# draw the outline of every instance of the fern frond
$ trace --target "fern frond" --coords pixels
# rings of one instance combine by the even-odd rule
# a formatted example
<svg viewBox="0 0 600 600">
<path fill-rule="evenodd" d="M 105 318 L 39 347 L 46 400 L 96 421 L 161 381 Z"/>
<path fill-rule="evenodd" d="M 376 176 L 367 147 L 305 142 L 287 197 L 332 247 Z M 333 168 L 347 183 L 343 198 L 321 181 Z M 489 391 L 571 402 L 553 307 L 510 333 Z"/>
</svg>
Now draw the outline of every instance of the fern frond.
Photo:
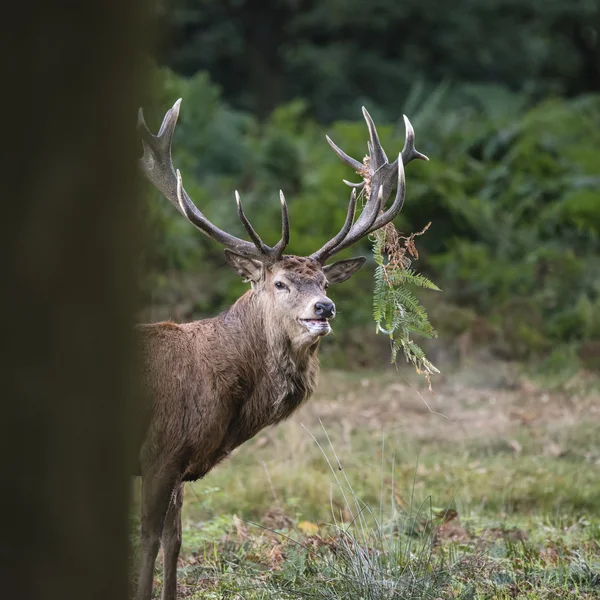
<svg viewBox="0 0 600 600">
<path fill-rule="evenodd" d="M 430 289 L 436 291 L 441 291 L 441 289 L 426 277 L 416 272 L 412 269 L 405 270 L 394 271 L 388 274 L 388 277 L 391 283 L 401 285 L 412 284 L 419 287 Z"/>
<path fill-rule="evenodd" d="M 438 287 L 427 278 L 410 267 L 410 261 L 406 256 L 406 250 L 398 245 L 400 239 L 412 240 L 414 236 L 402 239 L 395 230 L 380 230 L 373 235 L 373 253 L 376 264 L 373 306 L 373 314 L 377 327 L 377 331 L 389 335 L 391 342 L 391 358 L 394 363 L 399 353 L 403 354 L 407 362 L 412 363 L 419 374 L 423 374 L 429 379 L 430 375 L 440 371 L 427 359 L 422 349 L 411 339 L 412 334 L 428 338 L 437 337 L 437 333 L 430 323 L 426 311 L 409 288 L 413 286 L 439 291 Z M 396 246 L 390 248 L 390 240 L 394 240 Z"/>
</svg>

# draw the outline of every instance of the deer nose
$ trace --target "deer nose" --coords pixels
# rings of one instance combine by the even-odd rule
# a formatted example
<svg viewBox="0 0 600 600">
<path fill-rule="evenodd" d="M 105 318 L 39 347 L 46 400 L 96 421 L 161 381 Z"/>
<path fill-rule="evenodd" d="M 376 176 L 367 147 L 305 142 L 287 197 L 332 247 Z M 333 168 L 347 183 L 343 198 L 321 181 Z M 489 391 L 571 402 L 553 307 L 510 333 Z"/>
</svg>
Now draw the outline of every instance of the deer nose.
<svg viewBox="0 0 600 600">
<path fill-rule="evenodd" d="M 332 318 L 335 314 L 335 307 L 334 303 L 330 301 L 324 302 L 317 302 L 315 305 L 315 311 L 318 316 L 324 318 Z"/>
</svg>

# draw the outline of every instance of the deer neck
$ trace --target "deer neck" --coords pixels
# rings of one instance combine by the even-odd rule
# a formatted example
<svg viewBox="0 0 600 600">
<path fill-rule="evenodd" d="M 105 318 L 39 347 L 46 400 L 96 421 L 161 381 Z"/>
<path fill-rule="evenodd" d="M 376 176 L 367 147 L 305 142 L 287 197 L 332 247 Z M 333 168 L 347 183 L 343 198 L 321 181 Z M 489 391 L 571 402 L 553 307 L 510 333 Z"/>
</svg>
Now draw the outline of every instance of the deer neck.
<svg viewBox="0 0 600 600">
<path fill-rule="evenodd" d="M 239 341 L 238 349 L 247 355 L 247 361 L 254 361 L 258 360 L 270 364 L 285 363 L 287 368 L 295 366 L 299 369 L 312 358 L 316 358 L 320 340 L 317 338 L 313 344 L 300 346 L 295 344 L 267 314 L 268 309 L 263 306 L 254 292 L 249 290 L 221 315 L 221 321 L 224 328 Z"/>
<path fill-rule="evenodd" d="M 252 404 L 260 403 L 262 409 L 253 414 L 269 415 L 268 424 L 275 423 L 288 416 L 308 398 L 314 390 L 318 373 L 318 339 L 310 346 L 299 347 L 270 320 L 255 293 L 250 290 L 245 294 L 227 311 L 221 315 L 222 325 L 237 342 L 236 350 L 240 359 L 237 363 L 243 366 L 245 378 L 251 377 L 251 388 L 249 410 L 255 410 Z"/>
</svg>

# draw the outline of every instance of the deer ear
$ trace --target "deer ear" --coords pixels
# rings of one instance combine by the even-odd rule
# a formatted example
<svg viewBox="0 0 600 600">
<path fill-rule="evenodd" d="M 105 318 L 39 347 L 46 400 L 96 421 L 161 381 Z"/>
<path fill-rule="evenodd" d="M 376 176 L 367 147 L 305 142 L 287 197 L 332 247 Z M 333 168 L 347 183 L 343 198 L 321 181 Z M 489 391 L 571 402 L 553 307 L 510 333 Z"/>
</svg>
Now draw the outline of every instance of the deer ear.
<svg viewBox="0 0 600 600">
<path fill-rule="evenodd" d="M 326 266 L 323 269 L 329 283 L 332 284 L 340 283 L 348 279 L 365 263 L 366 259 L 364 256 L 356 258 L 341 260 Z"/>
<path fill-rule="evenodd" d="M 262 278 L 264 271 L 264 267 L 262 263 L 249 257 L 239 254 L 228 249 L 225 249 L 225 256 L 228 263 L 235 271 L 247 281 L 257 282 Z"/>
</svg>

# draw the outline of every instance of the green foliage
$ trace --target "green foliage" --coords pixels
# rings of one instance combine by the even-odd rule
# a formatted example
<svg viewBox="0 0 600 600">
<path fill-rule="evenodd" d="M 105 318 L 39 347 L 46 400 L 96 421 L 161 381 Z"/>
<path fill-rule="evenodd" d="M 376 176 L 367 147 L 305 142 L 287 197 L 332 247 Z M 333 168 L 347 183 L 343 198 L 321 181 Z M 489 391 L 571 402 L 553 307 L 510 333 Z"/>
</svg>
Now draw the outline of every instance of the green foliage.
<svg viewBox="0 0 600 600">
<path fill-rule="evenodd" d="M 600 159 L 600 95 L 588 95 L 569 100 L 549 99 L 526 111 L 517 95 L 505 103 L 505 113 L 482 92 L 479 108 L 446 109 L 452 86 L 445 84 L 426 99 L 426 88 L 415 89 L 406 108 L 417 133 L 417 146 L 431 157 L 430 163 L 412 162 L 407 169 L 407 200 L 395 224 L 401 232 L 419 231 L 431 221 L 429 232 L 419 240 L 420 274 L 444 288 L 443 301 L 468 309 L 487 320 L 498 335 L 494 348 L 504 356 L 526 358 L 547 355 L 558 343 L 581 344 L 600 339 Z M 148 110 L 148 123 L 156 129 L 163 113 L 180 96 L 184 98 L 174 148 L 174 161 L 193 200 L 213 222 L 239 236 L 245 235 L 236 215 L 233 191 L 238 188 L 250 219 L 267 242 L 274 241 L 280 226 L 277 192 L 280 187 L 288 200 L 292 230 L 289 253 L 307 255 L 322 245 L 344 222 L 348 195 L 340 179 L 352 177 L 323 139 L 326 133 L 351 155 L 359 156 L 366 151 L 366 129 L 363 121 L 338 122 L 325 129 L 311 118 L 305 100 L 280 105 L 263 123 L 224 104 L 219 90 L 204 73 L 185 80 L 162 68 L 157 74 L 156 105 Z M 202 281 L 202 302 L 185 298 L 184 318 L 198 318 L 221 310 L 245 289 L 237 277 L 226 270 L 220 248 L 189 225 L 154 191 L 143 209 L 149 232 L 145 261 L 152 275 L 144 286 L 149 293 L 159 285 L 169 286 L 172 272 L 192 274 Z M 335 343 L 344 344 L 344 330 L 367 326 L 372 316 L 373 271 L 379 266 L 371 257 L 366 268 L 334 291 L 338 312 L 336 337 L 324 344 L 325 356 Z M 377 120 L 381 141 L 391 156 L 402 147 L 403 129 L 399 121 Z M 391 303 L 415 307 L 413 293 L 403 285 Z M 411 334 L 428 333 L 417 313 L 402 324 Z M 373 253 L 367 239 L 340 257 Z M 382 318 L 382 328 L 388 331 L 395 318 L 389 310 Z M 421 356 L 415 346 L 405 346 L 402 351 Z M 416 277 L 410 285 L 424 283 Z"/>
<path fill-rule="evenodd" d="M 595 221 L 600 212 L 598 197 L 600 159 L 596 150 L 600 141 L 600 97 L 588 96 L 568 102 L 556 100 L 544 102 L 504 129 L 482 123 L 477 146 L 457 159 L 458 185 L 453 189 L 444 183 L 445 191 L 432 186 L 439 206 L 435 212 L 421 206 L 421 214 L 434 222 L 432 229 L 435 236 L 438 222 L 455 222 L 440 232 L 443 244 L 429 256 L 429 263 L 452 301 L 473 306 L 501 325 L 506 338 L 513 336 L 517 325 L 511 306 L 518 300 L 530 307 L 521 320 L 521 330 L 534 327 L 537 333 L 518 355 L 535 353 L 558 341 L 590 339 L 598 336 L 596 313 L 600 294 L 599 230 Z M 413 204 L 406 211 L 419 210 Z M 427 250 L 428 238 L 422 242 Z"/>
<path fill-rule="evenodd" d="M 515 105 L 516 96 L 529 102 L 550 94 L 578 94 L 600 89 L 600 72 L 597 51 L 599 5 L 596 0 L 407 0 L 343 0 L 271 0 L 174 0 L 171 9 L 160 14 L 161 29 L 169 34 L 162 58 L 165 64 L 187 76 L 206 69 L 223 87 L 227 100 L 237 107 L 264 118 L 277 106 L 301 96 L 320 122 L 331 122 L 340 118 L 353 119 L 365 103 L 375 118 L 396 119 L 399 105 L 408 104 L 414 87 L 421 87 L 428 95 L 443 78 L 459 84 L 447 100 L 447 110 L 473 107 L 504 114 L 507 104 Z"/>
<path fill-rule="evenodd" d="M 424 351 L 411 339 L 414 334 L 428 338 L 437 337 L 437 333 L 430 324 L 426 311 L 410 290 L 409 285 L 440 291 L 438 287 L 427 278 L 410 268 L 405 248 L 399 246 L 396 231 L 392 228 L 392 235 L 388 235 L 389 226 L 374 234 L 373 252 L 376 264 L 373 300 L 373 314 L 377 327 L 377 331 L 389 336 L 391 343 L 392 362 L 395 362 L 399 351 L 403 352 L 407 362 L 412 363 L 418 372 L 429 376 L 440 371 L 426 358 Z"/>
</svg>

